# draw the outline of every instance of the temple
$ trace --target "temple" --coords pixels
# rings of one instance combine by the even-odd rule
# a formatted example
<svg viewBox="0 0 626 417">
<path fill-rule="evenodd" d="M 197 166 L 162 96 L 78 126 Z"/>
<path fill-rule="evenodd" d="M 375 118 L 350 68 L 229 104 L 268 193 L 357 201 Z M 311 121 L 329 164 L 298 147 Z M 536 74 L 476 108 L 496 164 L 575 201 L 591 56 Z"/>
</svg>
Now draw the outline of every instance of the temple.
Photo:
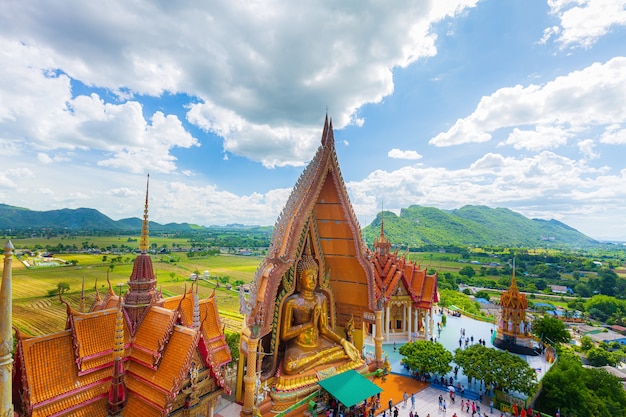
<svg viewBox="0 0 626 417">
<path fill-rule="evenodd" d="M 14 410 L 20 416 L 179 416 L 213 416 L 215 403 L 221 394 L 231 392 L 224 375 L 225 367 L 232 359 L 223 333 L 214 295 L 202 300 L 197 297 L 197 282 L 181 296 L 164 298 L 156 288 L 156 278 L 148 250 L 148 190 L 146 198 L 139 253 L 135 260 L 126 295 L 116 295 L 109 282 L 109 292 L 102 298 L 96 291 L 96 298 L 88 312 L 75 311 L 67 302 L 67 323 L 65 331 L 38 337 L 26 337 L 15 328 L 17 341 L 12 381 L 8 384 Z M 4 261 L 2 295 L 10 285 L 10 270 Z M 0 416 L 7 416 L 5 384 L 2 380 Z M 2 333 L 3 343 L 10 339 L 11 332 L 9 327 L 9 338 Z M 1 322 L 6 325 L 8 317 L 3 314 Z M 6 309 L 6 300 L 1 297 L 2 308 Z M 5 248 L 5 260 L 10 254 L 10 249 Z M 0 349 L 0 363 L 5 360 Z"/>
<path fill-rule="evenodd" d="M 515 266 L 513 266 L 511 284 L 508 290 L 502 293 L 500 301 L 501 309 L 501 317 L 499 318 L 496 335 L 493 341 L 494 346 L 514 353 L 535 356 L 539 354 L 531 334 L 531 326 L 530 322 L 526 317 L 526 311 L 528 307 L 528 303 L 525 294 L 520 293 L 516 283 L 515 274 Z"/>
<path fill-rule="evenodd" d="M 437 281 L 437 274 L 428 275 L 426 270 L 422 269 L 413 262 L 395 252 L 391 252 L 391 243 L 384 235 L 384 212 L 380 214 L 380 234 L 374 243 L 374 250 L 370 253 L 375 279 L 375 287 L 377 302 L 382 311 L 383 321 L 382 335 L 385 342 L 403 342 L 421 339 L 425 340 L 433 336 L 434 321 L 432 308 L 434 304 L 438 302 Z"/>
<path fill-rule="evenodd" d="M 409 338 L 425 337 L 432 326 L 431 307 L 437 300 L 437 275 L 429 275 L 404 257 L 390 251 L 391 245 L 384 237 L 383 228 L 373 251 L 367 248 L 361 237 L 361 230 L 349 200 L 336 155 L 332 122 L 326 116 L 320 146 L 300 177 L 276 223 L 268 254 L 256 271 L 248 300 L 241 294 L 241 312 L 244 316 L 237 381 L 237 400 L 243 403 L 241 416 L 264 415 L 288 411 L 302 416 L 298 401 L 319 390 L 320 382 L 332 376 L 349 372 L 364 373 L 383 366 L 382 344 L 395 336 Z M 354 356 L 355 352 L 363 352 L 364 344 L 374 342 L 375 360 L 367 362 Z"/>
</svg>

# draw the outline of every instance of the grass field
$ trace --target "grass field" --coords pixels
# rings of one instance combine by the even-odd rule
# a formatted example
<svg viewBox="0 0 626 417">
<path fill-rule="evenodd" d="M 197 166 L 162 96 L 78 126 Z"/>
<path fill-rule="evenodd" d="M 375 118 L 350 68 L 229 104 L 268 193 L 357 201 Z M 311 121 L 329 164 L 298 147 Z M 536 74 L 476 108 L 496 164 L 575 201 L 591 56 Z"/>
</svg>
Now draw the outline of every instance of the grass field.
<svg viewBox="0 0 626 417">
<path fill-rule="evenodd" d="M 28 335 L 40 335 L 64 330 L 66 321 L 66 309 L 57 296 L 48 296 L 49 291 L 57 289 L 57 283 L 67 283 L 70 289 L 63 297 L 74 309 L 79 310 L 82 280 L 85 279 L 85 305 L 87 310 L 95 299 L 95 289 L 96 283 L 102 297 L 108 292 L 107 273 L 114 290 L 128 281 L 132 271 L 132 263 L 114 263 L 113 270 L 108 263 L 102 263 L 102 255 L 71 254 L 59 257 L 64 260 L 77 260 L 78 264 L 74 266 L 27 268 L 15 258 L 12 265 L 13 273 L 13 309 L 14 323 L 19 330 Z M 211 276 L 230 276 L 230 282 L 240 280 L 250 283 L 262 258 L 230 255 L 224 254 L 200 259 L 189 259 L 183 254 L 179 262 L 170 262 L 168 256 L 153 257 L 153 265 L 157 278 L 158 285 L 162 290 L 165 297 L 182 294 L 191 283 L 188 276 L 196 270 L 202 273 L 207 269 Z M 208 281 L 200 281 L 199 297 L 207 297 L 214 291 L 223 321 L 227 328 L 238 331 L 240 329 L 239 300 L 237 292 L 223 287 L 217 288 L 214 279 Z"/>
<path fill-rule="evenodd" d="M 140 235 L 132 236 L 127 235 L 121 236 L 77 236 L 63 237 L 59 236 L 51 238 L 42 237 L 38 237 L 19 239 L 13 239 L 12 242 L 16 249 L 31 249 L 36 247 L 57 246 L 59 243 L 70 246 L 75 245 L 79 248 L 82 248 L 84 242 L 89 247 L 93 246 L 102 248 L 111 247 L 120 247 L 124 246 L 136 249 L 138 249 Z M 171 248 L 174 243 L 184 247 L 189 247 L 189 240 L 184 238 L 177 238 L 154 236 L 150 236 L 150 244 L 156 244 L 158 248 L 164 245 Z"/>
</svg>

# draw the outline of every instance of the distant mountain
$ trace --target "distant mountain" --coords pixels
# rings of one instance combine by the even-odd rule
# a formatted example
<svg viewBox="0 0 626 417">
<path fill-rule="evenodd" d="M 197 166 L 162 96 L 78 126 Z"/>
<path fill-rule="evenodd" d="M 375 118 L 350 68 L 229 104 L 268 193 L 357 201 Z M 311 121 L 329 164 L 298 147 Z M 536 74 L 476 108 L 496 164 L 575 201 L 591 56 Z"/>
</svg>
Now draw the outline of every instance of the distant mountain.
<svg viewBox="0 0 626 417">
<path fill-rule="evenodd" d="M 11 229 L 15 231 L 30 229 L 36 229 L 47 228 L 57 230 L 65 229 L 87 231 L 104 231 L 135 232 L 141 230 L 142 222 L 141 218 L 127 218 L 116 221 L 111 219 L 97 210 L 85 208 L 44 211 L 33 211 L 29 209 L 0 204 L 0 229 Z M 202 226 L 185 223 L 169 223 L 164 225 L 154 222 L 149 222 L 149 228 L 154 231 L 173 232 L 181 232 L 202 229 Z"/>
<path fill-rule="evenodd" d="M 427 245 L 448 246 L 486 245 L 491 246 L 520 246 L 533 247 L 549 245 L 554 246 L 586 246 L 600 243 L 557 220 L 528 219 L 520 214 L 504 208 L 491 208 L 484 206 L 466 206 L 450 211 L 414 205 L 401 210 L 400 216 L 388 211 L 384 211 L 385 233 L 392 244 L 406 245 L 416 247 Z M 0 204 L 0 230 L 11 229 L 15 231 L 47 228 L 55 230 L 68 230 L 86 232 L 97 231 L 101 232 L 134 233 L 141 230 L 142 220 L 138 218 L 128 218 L 115 221 L 96 210 L 87 208 L 40 211 Z M 206 227 L 185 223 L 169 223 L 164 225 L 154 222 L 148 222 L 151 232 L 182 233 L 210 229 L 236 230 L 255 229 L 271 230 L 272 226 L 247 226 L 240 224 Z M 363 229 L 363 235 L 370 246 L 380 233 L 381 213 L 373 222 Z"/>
<path fill-rule="evenodd" d="M 452 245 L 457 246 L 477 245 L 498 246 L 524 246 L 528 247 L 547 246 L 585 246 L 598 244 L 599 242 L 556 220 L 528 219 L 522 215 L 505 208 L 491 208 L 484 206 L 467 206 L 453 210 L 441 210 L 436 208 L 414 205 L 401 210 L 400 216 L 388 211 L 384 211 L 384 226 L 385 234 L 391 243 L 417 247 L 430 244 L 438 246 Z M 381 213 L 373 222 L 362 230 L 366 241 L 370 244 L 380 235 Z"/>
</svg>

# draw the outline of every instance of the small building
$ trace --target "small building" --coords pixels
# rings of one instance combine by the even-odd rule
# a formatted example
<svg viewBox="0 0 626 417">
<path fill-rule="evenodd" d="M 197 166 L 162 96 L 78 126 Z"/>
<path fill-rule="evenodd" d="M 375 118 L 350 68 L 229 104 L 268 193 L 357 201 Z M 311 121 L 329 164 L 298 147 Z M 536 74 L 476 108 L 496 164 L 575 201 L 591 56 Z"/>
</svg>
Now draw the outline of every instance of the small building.
<svg viewBox="0 0 626 417">
<path fill-rule="evenodd" d="M 626 327 L 617 325 L 614 325 L 610 326 L 610 329 L 620 334 L 625 335 L 626 335 Z"/>
<path fill-rule="evenodd" d="M 589 337 L 598 343 L 603 342 L 608 343 L 617 342 L 621 345 L 626 345 L 626 336 L 615 332 L 611 330 L 603 331 L 604 332 L 588 334 Z"/>
<path fill-rule="evenodd" d="M 566 286 L 558 285 L 550 285 L 550 288 L 553 293 L 558 294 L 566 294 L 567 292 L 567 288 Z"/>
</svg>

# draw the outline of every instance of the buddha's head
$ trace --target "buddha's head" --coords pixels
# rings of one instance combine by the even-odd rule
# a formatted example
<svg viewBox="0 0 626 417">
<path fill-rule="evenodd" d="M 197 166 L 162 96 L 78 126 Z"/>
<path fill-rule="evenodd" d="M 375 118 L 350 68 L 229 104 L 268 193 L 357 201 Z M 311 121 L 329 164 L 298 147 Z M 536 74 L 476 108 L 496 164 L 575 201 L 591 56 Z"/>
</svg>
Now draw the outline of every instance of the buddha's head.
<svg viewBox="0 0 626 417">
<path fill-rule="evenodd" d="M 308 254 L 304 254 L 298 263 L 296 268 L 297 280 L 297 291 L 304 289 L 312 291 L 316 288 L 317 284 L 318 275 L 319 267 L 317 263 L 313 257 Z"/>
</svg>

